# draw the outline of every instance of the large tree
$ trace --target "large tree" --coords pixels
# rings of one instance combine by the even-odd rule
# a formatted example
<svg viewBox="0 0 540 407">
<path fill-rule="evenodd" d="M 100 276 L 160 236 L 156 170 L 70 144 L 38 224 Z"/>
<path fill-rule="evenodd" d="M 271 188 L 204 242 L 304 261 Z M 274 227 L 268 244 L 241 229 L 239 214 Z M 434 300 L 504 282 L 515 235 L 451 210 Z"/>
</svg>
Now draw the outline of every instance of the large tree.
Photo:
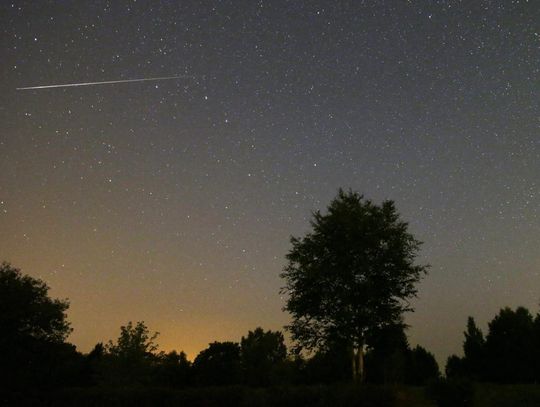
<svg viewBox="0 0 540 407">
<path fill-rule="evenodd" d="M 48 294 L 49 288 L 45 282 L 22 273 L 19 269 L 6 262 L 2 262 L 0 268 L 0 387 L 10 388 L 15 387 L 27 388 L 30 384 L 34 387 L 48 387 L 77 381 L 76 369 L 80 360 L 74 346 L 64 342 L 71 331 L 66 313 L 69 305 L 68 301 L 50 298 Z"/>
<path fill-rule="evenodd" d="M 414 264 L 421 243 L 408 232 L 408 225 L 401 220 L 392 201 L 385 201 L 378 206 L 352 190 L 346 192 L 340 189 L 337 196 L 330 204 L 326 214 L 316 211 L 311 222 L 312 231 L 301 238 L 291 237 L 292 248 L 286 256 L 288 262 L 281 275 L 286 282 L 283 292 L 289 295 L 285 308 L 292 316 L 292 324 L 287 327 L 299 349 L 321 349 L 333 343 L 345 341 L 351 347 L 353 380 L 363 381 L 364 376 L 363 358 L 369 331 L 400 321 L 403 313 L 412 309 L 407 300 L 416 295 L 415 285 L 426 271 L 428 266 Z"/>
<path fill-rule="evenodd" d="M 43 281 L 21 273 L 19 269 L 4 261 L 0 266 L 0 325 L 2 329 L 1 340 L 17 343 L 28 339 L 58 343 L 62 343 L 71 332 L 66 312 L 69 306 L 68 300 L 51 299 L 48 295 L 49 288 Z"/>
<path fill-rule="evenodd" d="M 505 306 L 488 324 L 489 331 L 485 341 L 486 354 L 487 380 L 502 383 L 522 383 L 533 382 L 535 378 L 535 372 L 538 368 L 534 363 L 535 348 L 540 345 L 534 343 L 534 320 L 529 310 L 523 307 L 518 307 L 515 311 Z"/>
</svg>

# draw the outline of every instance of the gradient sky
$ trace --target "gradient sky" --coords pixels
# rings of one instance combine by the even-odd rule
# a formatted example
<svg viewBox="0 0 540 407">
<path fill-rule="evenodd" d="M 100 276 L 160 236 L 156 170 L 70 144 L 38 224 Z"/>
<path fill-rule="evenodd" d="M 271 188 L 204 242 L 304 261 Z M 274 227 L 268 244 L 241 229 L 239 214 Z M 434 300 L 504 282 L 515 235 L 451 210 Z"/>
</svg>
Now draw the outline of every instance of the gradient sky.
<svg viewBox="0 0 540 407">
<path fill-rule="evenodd" d="M 51 295 L 70 299 L 69 319 L 75 329 L 69 340 L 86 352 L 97 342 L 116 338 L 123 323 L 142 320 L 159 332 L 161 349 L 185 350 L 191 359 L 213 340 L 237 340 L 253 328 L 280 329 L 289 321 L 278 290 L 290 236 L 306 233 L 311 210 L 324 209 L 340 187 L 355 189 L 376 202 L 391 198 L 417 238 L 425 242 L 419 260 L 433 266 L 420 286 L 415 313 L 407 315 L 411 345 L 419 343 L 435 353 L 440 363 L 451 353 L 460 352 L 467 315 L 474 315 L 483 329 L 500 307 L 523 305 L 537 313 L 540 299 L 540 2 L 500 0 L 434 1 L 135 1 L 2 1 L 0 51 L 0 257 L 52 286 Z M 169 76 L 192 75 L 178 80 L 53 89 L 17 91 L 17 87 Z"/>
</svg>

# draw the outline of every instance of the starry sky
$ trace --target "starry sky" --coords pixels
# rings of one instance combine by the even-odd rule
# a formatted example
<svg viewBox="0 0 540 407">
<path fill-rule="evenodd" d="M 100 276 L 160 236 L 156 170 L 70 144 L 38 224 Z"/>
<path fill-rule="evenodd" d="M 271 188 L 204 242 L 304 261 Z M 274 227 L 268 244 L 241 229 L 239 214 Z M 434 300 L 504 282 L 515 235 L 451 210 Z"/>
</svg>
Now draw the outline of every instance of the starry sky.
<svg viewBox="0 0 540 407">
<path fill-rule="evenodd" d="M 376 202 L 391 198 L 417 238 L 424 242 L 419 261 L 433 267 L 420 285 L 415 313 L 407 315 L 410 342 L 428 347 L 442 363 L 449 354 L 460 351 L 467 315 L 474 315 L 483 329 L 500 307 L 523 305 L 537 312 L 540 300 L 540 1 L 511 0 L 219 1 L 42 1 L 3 1 L 0 6 L 0 257 L 52 286 L 51 296 L 71 299 L 69 318 L 75 331 L 69 339 L 85 352 L 96 343 L 117 337 L 122 323 L 144 320 L 151 329 L 159 331 L 161 349 L 185 350 L 191 359 L 213 340 L 237 340 L 253 328 L 280 329 L 289 321 L 279 289 L 290 236 L 308 232 L 311 211 L 325 208 L 340 187 L 355 189 Z M 17 87 L 169 76 L 186 76 L 166 81 L 18 91 Z"/>
</svg>

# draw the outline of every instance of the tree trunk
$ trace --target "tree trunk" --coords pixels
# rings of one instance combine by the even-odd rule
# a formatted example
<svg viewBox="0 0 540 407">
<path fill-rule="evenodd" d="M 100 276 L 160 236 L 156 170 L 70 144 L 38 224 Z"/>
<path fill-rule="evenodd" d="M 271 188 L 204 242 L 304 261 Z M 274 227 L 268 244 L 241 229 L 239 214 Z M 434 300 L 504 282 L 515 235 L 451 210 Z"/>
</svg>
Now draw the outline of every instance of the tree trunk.
<svg viewBox="0 0 540 407">
<path fill-rule="evenodd" d="M 352 368 L 352 378 L 354 383 L 356 383 L 358 379 L 358 369 L 356 353 L 356 349 L 353 345 L 353 347 L 351 347 L 351 353 L 350 351 L 351 356 Z"/>
<path fill-rule="evenodd" d="M 364 365 L 364 346 L 363 344 L 359 347 L 352 347 L 352 375 L 354 383 L 363 383 L 365 378 Z"/>
<path fill-rule="evenodd" d="M 364 346 L 363 344 L 359 347 L 358 352 L 358 367 L 359 383 L 363 383 L 365 378 L 364 359 Z"/>
</svg>

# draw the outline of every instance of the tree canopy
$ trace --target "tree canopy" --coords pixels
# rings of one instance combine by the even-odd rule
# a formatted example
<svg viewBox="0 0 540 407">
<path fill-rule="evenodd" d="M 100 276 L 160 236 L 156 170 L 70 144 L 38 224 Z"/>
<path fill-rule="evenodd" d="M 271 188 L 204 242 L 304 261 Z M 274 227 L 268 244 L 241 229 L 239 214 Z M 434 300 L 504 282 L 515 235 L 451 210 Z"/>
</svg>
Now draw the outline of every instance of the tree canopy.
<svg viewBox="0 0 540 407">
<path fill-rule="evenodd" d="M 467 328 L 464 334 L 465 338 L 463 346 L 466 362 L 466 368 L 470 373 L 472 378 L 479 378 L 482 374 L 483 365 L 485 362 L 485 340 L 482 332 L 477 326 L 473 317 L 469 317 L 467 323 Z"/>
<path fill-rule="evenodd" d="M 3 261 L 0 266 L 0 383 L 7 388 L 24 388 L 31 384 L 35 387 L 49 387 L 61 382 L 68 384 L 73 376 L 73 368 L 79 359 L 74 346 L 64 342 L 71 331 L 66 312 L 69 306 L 68 301 L 50 298 L 48 294 L 49 288 L 43 281 L 24 274 L 18 269 Z"/>
<path fill-rule="evenodd" d="M 59 343 L 63 342 L 71 332 L 70 324 L 67 320 L 66 310 L 69 306 L 68 300 L 51 299 L 48 295 L 49 288 L 43 281 L 21 273 L 20 269 L 13 267 L 8 262 L 3 262 L 0 266 L 0 325 L 2 329 L 2 340 L 17 341 L 31 338 L 37 340 Z"/>
<path fill-rule="evenodd" d="M 326 213 L 314 212 L 310 225 L 312 230 L 301 238 L 291 237 L 292 248 L 286 256 L 288 262 L 281 276 L 287 281 L 282 291 L 289 295 L 285 308 L 292 316 L 292 323 L 287 327 L 297 345 L 297 349 L 316 349 L 327 346 L 333 342 L 348 342 L 358 356 L 353 358 L 353 375 L 363 376 L 363 351 L 369 331 L 388 324 L 399 322 L 403 312 L 412 309 L 407 300 L 416 295 L 415 285 L 426 271 L 428 266 L 414 264 L 421 244 L 408 230 L 408 224 L 400 219 L 393 201 L 385 201 L 378 206 L 358 193 L 340 189 L 337 196 L 329 205 Z"/>
<path fill-rule="evenodd" d="M 476 380 L 503 383 L 530 383 L 540 381 L 540 372 L 538 368 L 540 364 L 540 313 L 533 317 L 529 310 L 523 307 L 519 307 L 513 310 L 505 306 L 488 324 L 488 332 L 485 338 L 472 317 L 468 318 L 463 345 L 464 354 L 463 358 L 453 355 L 448 358 L 446 369 L 448 376 L 459 377 L 465 377 Z"/>
<path fill-rule="evenodd" d="M 120 326 L 121 333 L 115 344 L 111 340 L 107 346 L 108 352 L 112 355 L 122 359 L 133 360 L 143 359 L 153 355 L 157 350 L 157 346 L 154 341 L 158 337 L 159 333 L 155 333 L 151 334 L 149 330 L 146 326 L 143 321 L 139 321 L 135 326 L 130 320 L 125 326 Z"/>
<path fill-rule="evenodd" d="M 154 365 L 159 356 L 157 352 L 158 348 L 155 341 L 159 334 L 158 332 L 152 333 L 142 320 L 134 324 L 130 320 L 125 326 L 121 326 L 120 331 L 120 335 L 116 342 L 110 341 L 105 347 L 105 357 L 101 369 L 105 377 L 101 380 L 122 384 L 137 385 L 150 382 Z"/>
<path fill-rule="evenodd" d="M 218 341 L 209 344 L 208 348 L 200 352 L 195 359 L 193 363 L 193 367 L 195 372 L 196 380 L 199 384 L 210 385 L 224 385 L 238 383 L 241 377 L 241 370 L 240 347 L 238 343 L 234 342 L 216 342 Z"/>
<path fill-rule="evenodd" d="M 266 385 L 272 380 L 274 371 L 278 365 L 286 359 L 287 354 L 287 350 L 282 332 L 265 331 L 259 327 L 253 331 L 249 331 L 247 336 L 241 338 L 241 359 L 247 383 L 258 385 Z"/>
</svg>

